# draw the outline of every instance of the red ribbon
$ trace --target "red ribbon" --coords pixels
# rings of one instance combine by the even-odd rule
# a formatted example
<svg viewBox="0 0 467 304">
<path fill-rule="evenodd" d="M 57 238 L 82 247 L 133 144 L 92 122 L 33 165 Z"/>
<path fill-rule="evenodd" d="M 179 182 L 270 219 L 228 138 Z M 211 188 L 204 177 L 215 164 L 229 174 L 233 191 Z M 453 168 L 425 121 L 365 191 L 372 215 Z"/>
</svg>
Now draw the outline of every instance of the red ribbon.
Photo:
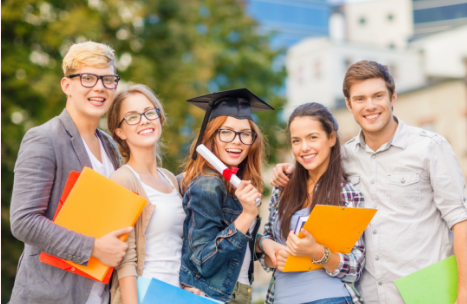
<svg viewBox="0 0 467 304">
<path fill-rule="evenodd" d="M 235 167 L 232 167 L 232 169 L 226 168 L 222 173 L 222 174 L 226 179 L 230 181 L 232 175 L 234 175 L 238 172 L 239 168 Z"/>
</svg>

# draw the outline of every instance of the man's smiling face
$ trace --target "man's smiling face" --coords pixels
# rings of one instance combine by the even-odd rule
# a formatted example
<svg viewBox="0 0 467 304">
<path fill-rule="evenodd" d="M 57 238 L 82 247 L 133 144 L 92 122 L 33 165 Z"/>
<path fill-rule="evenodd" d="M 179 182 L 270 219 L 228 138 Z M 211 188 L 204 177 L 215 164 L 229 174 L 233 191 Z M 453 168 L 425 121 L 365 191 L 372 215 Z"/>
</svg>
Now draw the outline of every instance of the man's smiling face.
<svg viewBox="0 0 467 304">
<path fill-rule="evenodd" d="M 350 98 L 346 98 L 346 103 L 348 108 L 352 113 L 356 122 L 358 123 L 364 132 L 376 134 L 381 133 L 388 127 L 390 122 L 393 117 L 391 109 L 397 97 L 396 92 L 395 91 L 391 97 L 385 83 L 385 81 L 381 78 L 373 78 L 358 82 L 357 82 L 350 87 Z"/>
</svg>

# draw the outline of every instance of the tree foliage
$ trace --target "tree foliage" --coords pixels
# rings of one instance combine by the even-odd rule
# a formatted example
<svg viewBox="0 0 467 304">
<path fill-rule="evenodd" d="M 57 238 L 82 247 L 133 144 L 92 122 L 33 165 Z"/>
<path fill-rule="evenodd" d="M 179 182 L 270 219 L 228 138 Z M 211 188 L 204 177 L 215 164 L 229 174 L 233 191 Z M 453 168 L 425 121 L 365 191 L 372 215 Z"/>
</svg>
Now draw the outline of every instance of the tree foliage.
<svg viewBox="0 0 467 304">
<path fill-rule="evenodd" d="M 244 3 L 238 0 L 148 0 L 144 1 L 134 0 L 70 0 L 66 1 L 50 0 L 4 0 L 2 4 L 2 103 L 1 107 L 2 125 L 1 167 L 2 179 L 1 210 L 2 222 L 2 303 L 7 302 L 11 292 L 19 256 L 24 245 L 11 236 L 9 220 L 9 208 L 13 183 L 13 171 L 21 139 L 29 128 L 43 123 L 61 112 L 65 105 L 65 97 L 59 85 L 62 76 L 61 61 L 69 46 L 73 43 L 91 40 L 110 44 L 116 51 L 118 62 L 118 73 L 122 78 L 120 88 L 133 83 L 143 83 L 155 90 L 162 102 L 169 119 L 163 133 L 166 148 L 163 166 L 177 173 L 179 163 L 187 154 L 188 148 L 194 137 L 193 132 L 199 128 L 204 112 L 186 104 L 186 99 L 211 92 L 235 88 L 246 87 L 278 109 L 284 100 L 276 93 L 282 88 L 285 70 L 273 68 L 275 62 L 281 55 L 281 50 L 272 50 L 269 46 L 269 36 L 260 34 L 257 23 L 245 14 Z M 274 133 L 282 126 L 277 113 L 261 113 L 257 115 L 258 123 L 268 138 L 271 152 L 275 151 L 278 143 Z"/>
</svg>

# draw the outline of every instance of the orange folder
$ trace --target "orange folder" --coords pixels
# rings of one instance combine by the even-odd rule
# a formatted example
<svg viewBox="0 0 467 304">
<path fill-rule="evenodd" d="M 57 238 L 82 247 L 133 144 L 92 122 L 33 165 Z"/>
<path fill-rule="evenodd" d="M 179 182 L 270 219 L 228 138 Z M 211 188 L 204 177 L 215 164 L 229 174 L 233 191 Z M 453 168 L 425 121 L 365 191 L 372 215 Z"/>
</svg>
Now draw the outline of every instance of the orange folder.
<svg viewBox="0 0 467 304">
<path fill-rule="evenodd" d="M 62 202 L 65 197 L 65 204 L 59 204 L 54 220 L 55 223 L 68 229 L 82 234 L 99 238 L 113 231 L 134 225 L 146 204 L 145 199 L 89 168 L 85 167 L 78 178 L 75 171 L 70 174 L 62 196 Z M 40 260 L 45 263 L 101 282 L 108 283 L 111 275 L 112 268 L 103 264 L 92 256 L 89 260 L 87 266 L 76 264 L 70 261 L 60 259 L 41 252 Z M 125 241 L 128 235 L 120 236 L 120 240 Z M 77 182 L 72 186 L 74 178 Z M 66 191 L 70 191 L 67 198 Z"/>
<path fill-rule="evenodd" d="M 376 213 L 376 209 L 357 208 L 321 205 L 316 205 L 313 209 L 303 228 L 312 234 L 318 243 L 327 246 L 333 252 L 346 253 L 350 253 L 355 244 L 362 234 Z M 312 263 L 311 257 L 298 257 L 289 255 L 283 270 L 285 272 L 313 271 L 324 267 Z M 299 233 L 298 238 L 304 238 L 303 234 Z"/>
</svg>

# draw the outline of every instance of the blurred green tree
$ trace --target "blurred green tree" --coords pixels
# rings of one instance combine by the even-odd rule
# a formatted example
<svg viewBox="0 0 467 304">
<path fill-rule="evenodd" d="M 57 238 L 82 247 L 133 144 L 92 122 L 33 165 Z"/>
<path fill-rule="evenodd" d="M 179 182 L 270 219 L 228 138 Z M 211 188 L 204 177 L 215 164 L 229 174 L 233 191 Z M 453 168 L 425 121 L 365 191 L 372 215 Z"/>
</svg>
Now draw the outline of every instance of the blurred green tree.
<svg viewBox="0 0 467 304">
<path fill-rule="evenodd" d="M 283 50 L 272 50 L 269 46 L 269 35 L 261 34 L 257 23 L 245 13 L 243 0 L 195 0 L 191 1 L 173 0 L 87 0 L 71 0 L 67 1 L 51 0 L 2 0 L 2 67 L 1 116 L 2 120 L 1 141 L 1 170 L 2 280 L 1 295 L 2 303 L 6 303 L 10 296 L 18 261 L 23 245 L 10 234 L 9 208 L 13 183 L 13 171 L 21 139 L 27 130 L 46 121 L 59 114 L 65 105 L 65 97 L 59 85 L 62 77 L 61 61 L 69 46 L 73 43 L 91 40 L 110 44 L 116 51 L 118 62 L 118 74 L 122 76 L 120 88 L 136 83 L 143 83 L 155 90 L 162 102 L 169 117 L 163 136 L 165 147 L 164 167 L 178 173 L 180 161 L 186 157 L 190 145 L 205 113 L 186 103 L 186 99 L 211 92 L 234 88 L 247 87 L 279 110 L 284 101 L 278 93 L 283 86 L 284 68 L 273 68 L 282 55 Z M 257 121 L 268 138 L 271 153 L 279 144 L 274 133 L 283 126 L 277 110 L 275 113 L 261 113 L 257 115 Z M 274 160 L 275 154 L 269 153 L 269 160 Z"/>
</svg>

